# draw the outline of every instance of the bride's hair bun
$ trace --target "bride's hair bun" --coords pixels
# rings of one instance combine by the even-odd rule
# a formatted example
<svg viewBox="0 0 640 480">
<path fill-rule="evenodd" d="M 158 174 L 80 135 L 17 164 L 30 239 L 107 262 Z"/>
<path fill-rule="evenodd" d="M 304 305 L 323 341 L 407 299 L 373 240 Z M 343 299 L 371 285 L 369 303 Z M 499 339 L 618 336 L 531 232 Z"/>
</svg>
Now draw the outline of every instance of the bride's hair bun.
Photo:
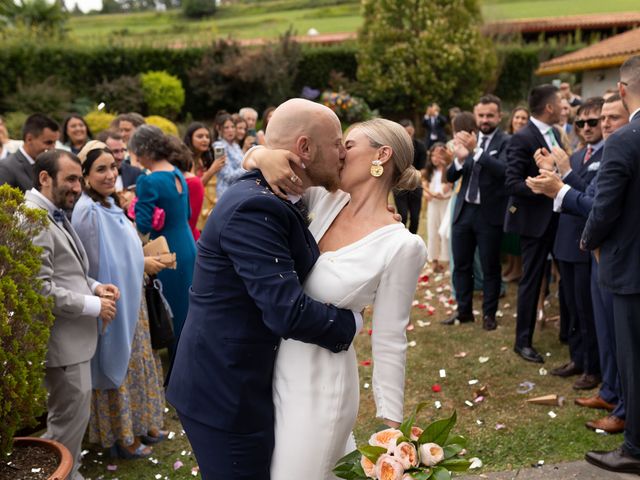
<svg viewBox="0 0 640 480">
<path fill-rule="evenodd" d="M 412 165 L 403 171 L 393 188 L 397 191 L 407 190 L 410 191 L 414 190 L 421 185 L 421 175 L 419 171 Z"/>
<path fill-rule="evenodd" d="M 385 164 L 385 170 L 389 164 L 393 171 L 391 186 L 396 190 L 413 190 L 420 185 L 421 179 L 419 172 L 413 166 L 413 162 L 414 152 L 413 141 L 403 126 L 395 122 L 380 118 L 359 123 L 355 128 L 362 131 L 369 139 L 372 147 L 377 148 L 383 146 L 387 146 L 391 147 L 392 151 L 391 161 Z"/>
</svg>

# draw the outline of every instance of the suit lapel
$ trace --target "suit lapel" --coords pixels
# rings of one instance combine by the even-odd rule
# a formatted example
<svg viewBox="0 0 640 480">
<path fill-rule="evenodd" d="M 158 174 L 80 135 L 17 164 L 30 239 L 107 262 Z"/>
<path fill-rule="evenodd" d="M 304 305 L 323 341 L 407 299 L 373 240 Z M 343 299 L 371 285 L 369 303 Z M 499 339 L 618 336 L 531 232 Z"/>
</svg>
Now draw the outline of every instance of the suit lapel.
<svg viewBox="0 0 640 480">
<path fill-rule="evenodd" d="M 548 146 L 546 141 L 540 131 L 533 122 L 530 121 L 528 125 L 533 134 L 533 135 L 537 140 L 540 147 L 548 149 Z"/>
<path fill-rule="evenodd" d="M 18 149 L 16 153 L 16 154 L 20 161 L 22 168 L 24 172 L 28 177 L 29 178 L 33 179 L 34 174 L 33 171 L 33 166 L 26 157 L 25 157 L 20 149 Z"/>
</svg>

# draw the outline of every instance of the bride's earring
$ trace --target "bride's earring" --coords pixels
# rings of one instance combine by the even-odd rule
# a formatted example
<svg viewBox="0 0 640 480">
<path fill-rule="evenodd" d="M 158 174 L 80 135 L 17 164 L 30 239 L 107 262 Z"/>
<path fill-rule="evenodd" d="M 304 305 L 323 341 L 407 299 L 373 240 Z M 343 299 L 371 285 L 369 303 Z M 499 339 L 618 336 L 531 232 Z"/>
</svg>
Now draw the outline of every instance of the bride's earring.
<svg viewBox="0 0 640 480">
<path fill-rule="evenodd" d="M 372 161 L 372 164 L 370 170 L 370 174 L 374 177 L 379 177 L 383 175 L 384 169 L 380 160 L 377 159 Z"/>
</svg>

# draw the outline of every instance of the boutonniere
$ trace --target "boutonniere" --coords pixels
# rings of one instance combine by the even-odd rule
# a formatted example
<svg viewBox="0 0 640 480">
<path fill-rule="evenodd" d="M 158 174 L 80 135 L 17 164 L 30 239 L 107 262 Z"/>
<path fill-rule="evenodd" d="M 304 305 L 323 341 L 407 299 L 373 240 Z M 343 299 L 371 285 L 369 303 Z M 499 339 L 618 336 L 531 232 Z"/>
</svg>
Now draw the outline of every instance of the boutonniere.
<svg viewBox="0 0 640 480">
<path fill-rule="evenodd" d="M 598 170 L 600 166 L 600 162 L 594 162 L 588 166 L 588 171 L 594 171 Z"/>
</svg>

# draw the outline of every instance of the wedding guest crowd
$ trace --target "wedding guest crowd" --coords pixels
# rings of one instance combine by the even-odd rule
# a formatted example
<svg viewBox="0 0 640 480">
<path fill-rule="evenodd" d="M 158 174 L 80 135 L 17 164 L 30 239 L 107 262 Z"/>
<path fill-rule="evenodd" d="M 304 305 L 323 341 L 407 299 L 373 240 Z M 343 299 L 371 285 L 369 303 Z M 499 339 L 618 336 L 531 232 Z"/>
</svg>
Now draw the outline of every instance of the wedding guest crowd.
<svg viewBox="0 0 640 480">
<path fill-rule="evenodd" d="M 640 472 L 640 406 L 633 401 L 640 387 L 640 331 L 635 320 L 640 313 L 640 254 L 634 250 L 640 199 L 636 162 L 640 154 L 640 57 L 632 57 L 621 68 L 618 89 L 604 97 L 580 98 L 567 83 L 532 87 L 526 103 L 504 113 L 501 99 L 491 93 L 478 98 L 471 113 L 452 106 L 447 119 L 435 101 L 428 106 L 422 120 L 424 138 L 409 119 L 400 122 L 412 138 L 414 150 L 413 166 L 423 173 L 422 187 L 393 196 L 399 215 L 412 233 L 418 232 L 421 215 L 425 215 L 429 265 L 435 272 L 449 272 L 458 310 L 442 324 L 474 329 L 473 291 L 482 290 L 481 328 L 490 333 L 500 327 L 496 313 L 505 282 L 517 282 L 517 311 L 513 350 L 522 360 L 539 363 L 546 361 L 534 347 L 534 333 L 552 277 L 559 281 L 561 338 L 568 343 L 568 360 L 549 373 L 572 380 L 574 390 L 599 390 L 574 401 L 581 407 L 608 410 L 608 415 L 586 422 L 589 429 L 624 434 L 624 446 L 613 452 L 589 452 L 587 460 L 608 470 Z M 45 383 L 48 393 L 47 437 L 63 442 L 75 458 L 73 480 L 80 480 L 81 442 L 88 426 L 89 441 L 110 449 L 112 456 L 132 459 L 150 456 L 154 444 L 165 439 L 163 371 L 158 352 L 154 348 L 145 288 L 157 279 L 162 288 L 176 339 L 186 319 L 199 231 L 225 190 L 246 172 L 242 167 L 243 156 L 253 145 L 264 144 L 264 132 L 275 107 L 266 108 L 259 124 L 257 111 L 245 106 L 238 113 L 218 112 L 212 125 L 196 121 L 187 126 L 183 138 L 170 137 L 133 112 L 118 115 L 108 129 L 94 137 L 83 117 L 72 113 L 60 125 L 46 115 L 35 113 L 24 122 L 20 141 L 11 140 L 0 118 L 0 182 L 23 190 L 28 206 L 46 211 L 51 223 L 33 242 L 44 248 L 42 274 L 45 295 L 53 297 L 55 321 L 49 342 Z M 162 236 L 175 260 L 169 263 L 144 253 L 143 245 Z M 72 321 L 80 315 L 86 322 Z"/>
</svg>

